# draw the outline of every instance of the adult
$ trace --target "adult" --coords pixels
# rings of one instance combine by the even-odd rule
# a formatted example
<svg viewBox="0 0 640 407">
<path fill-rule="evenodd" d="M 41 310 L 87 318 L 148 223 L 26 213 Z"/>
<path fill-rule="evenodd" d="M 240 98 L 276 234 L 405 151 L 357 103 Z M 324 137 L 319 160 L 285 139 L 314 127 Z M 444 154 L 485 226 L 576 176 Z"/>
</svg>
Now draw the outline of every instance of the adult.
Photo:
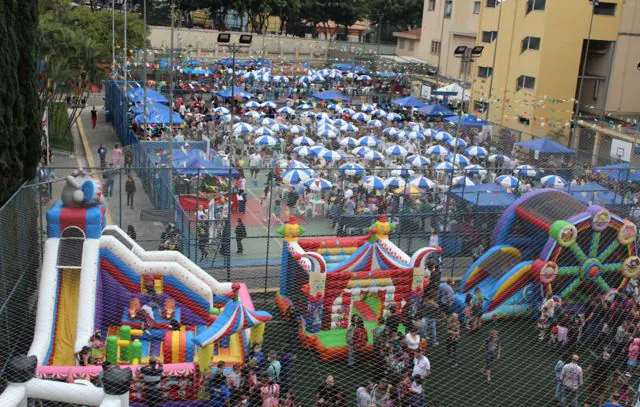
<svg viewBox="0 0 640 407">
<path fill-rule="evenodd" d="M 91 116 L 92 128 L 96 129 L 97 119 L 97 111 L 95 107 L 96 106 L 93 106 L 91 112 Z"/>
<path fill-rule="evenodd" d="M 437 335 L 437 320 L 439 316 L 440 312 L 440 308 L 436 302 L 431 296 L 427 298 L 423 299 L 423 303 L 421 307 L 422 321 L 422 332 L 423 336 L 427 341 L 431 341 L 433 346 L 438 346 Z"/>
<path fill-rule="evenodd" d="M 408 329 L 408 333 L 405 335 L 404 340 L 406 346 L 410 353 L 416 352 L 420 348 L 421 338 L 414 326 L 410 326 Z"/>
<path fill-rule="evenodd" d="M 281 373 L 282 367 L 280 362 L 275 351 L 270 351 L 267 358 L 268 359 L 267 376 L 269 380 L 275 383 L 280 383 L 281 379 Z"/>
<path fill-rule="evenodd" d="M 235 234 L 237 246 L 237 251 L 238 255 L 243 253 L 243 249 L 242 240 L 247 237 L 247 234 L 246 227 L 243 222 L 241 218 L 239 218 L 237 222 L 237 225 L 235 229 Z"/>
<path fill-rule="evenodd" d="M 574 407 L 579 407 L 579 390 L 583 383 L 583 371 L 579 364 L 579 356 L 575 353 L 571 358 L 571 362 L 564 366 L 561 375 L 562 389 L 561 406 L 565 407 L 570 405 Z"/>
<path fill-rule="evenodd" d="M 111 164 L 112 164 L 114 168 L 118 169 L 121 167 L 122 161 L 123 152 L 119 144 L 115 144 L 115 145 L 111 152 Z"/>
<path fill-rule="evenodd" d="M 372 381 L 369 381 L 366 386 L 362 386 L 357 389 L 356 392 L 357 407 L 370 407 L 372 403 L 372 399 L 371 392 L 373 388 L 374 384 Z"/>
<path fill-rule="evenodd" d="M 136 190 L 136 187 L 135 182 L 132 176 L 133 175 L 128 175 L 127 180 L 125 183 L 125 187 L 126 197 L 127 206 L 131 208 L 132 209 L 134 209 L 134 198 Z"/>
<path fill-rule="evenodd" d="M 163 368 L 162 364 L 154 358 L 151 358 L 150 363 L 140 369 L 143 379 L 145 392 L 145 396 L 148 406 L 153 407 L 159 405 L 162 401 L 162 394 L 160 386 L 163 375 Z"/>
<path fill-rule="evenodd" d="M 601 407 L 622 407 L 622 404 L 620 404 L 620 395 L 616 393 L 617 394 L 613 394 L 610 401 L 608 401 L 601 405 Z"/>
<path fill-rule="evenodd" d="M 391 392 L 392 386 L 388 383 L 386 379 L 382 378 L 379 382 L 372 387 L 371 392 L 371 406 L 381 407 L 385 407 L 389 405 L 390 401 Z"/>
<path fill-rule="evenodd" d="M 250 171 L 251 175 L 254 180 L 258 178 L 257 177 L 259 173 L 262 160 L 262 156 L 256 151 L 255 151 L 250 155 L 249 159 Z"/>
<path fill-rule="evenodd" d="M 350 367 L 356 365 L 361 360 L 368 341 L 368 334 L 361 317 L 354 314 L 351 320 L 351 324 L 347 330 L 348 358 L 348 366 Z"/>
<path fill-rule="evenodd" d="M 215 407 L 230 407 L 231 393 L 229 388 L 227 379 L 220 370 L 210 377 L 206 386 L 209 394 L 211 403 L 210 406 Z"/>
<path fill-rule="evenodd" d="M 418 376 L 423 380 L 431 375 L 431 371 L 430 362 L 428 358 L 424 354 L 420 348 L 415 351 L 413 361 L 413 366 L 412 370 L 411 377 Z"/>
<path fill-rule="evenodd" d="M 612 364 L 610 358 L 610 354 L 605 351 L 600 358 L 587 367 L 587 371 L 591 371 L 588 393 L 587 405 L 594 406 L 601 405 L 604 399 L 605 392 L 608 387 L 609 379 L 612 368 Z"/>
<path fill-rule="evenodd" d="M 555 393 L 554 398 L 557 406 L 561 406 L 562 394 L 562 381 L 561 379 L 562 371 L 565 365 L 565 357 L 560 357 L 556 363 L 554 370 L 556 383 L 555 388 Z"/>
<path fill-rule="evenodd" d="M 452 307 L 455 299 L 455 292 L 453 288 L 453 280 L 446 280 L 441 282 L 439 288 L 439 299 L 438 304 L 441 310 L 446 316 L 450 315 L 452 311 Z"/>
<path fill-rule="evenodd" d="M 338 406 L 342 404 L 344 398 L 342 393 L 335 383 L 333 376 L 330 375 L 326 377 L 325 382 L 319 387 L 316 395 L 315 400 L 317 406 L 324 406 L 329 407 Z"/>
<path fill-rule="evenodd" d="M 106 159 L 108 150 L 107 149 L 103 144 L 100 144 L 98 149 L 97 150 L 100 160 L 100 168 L 105 168 L 106 166 Z"/>
</svg>

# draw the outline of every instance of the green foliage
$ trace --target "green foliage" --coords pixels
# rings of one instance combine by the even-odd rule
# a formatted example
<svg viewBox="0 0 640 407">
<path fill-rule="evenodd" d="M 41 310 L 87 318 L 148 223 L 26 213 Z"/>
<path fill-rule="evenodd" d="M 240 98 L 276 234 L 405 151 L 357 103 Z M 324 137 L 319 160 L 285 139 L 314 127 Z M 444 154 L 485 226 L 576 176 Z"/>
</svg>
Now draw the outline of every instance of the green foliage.
<svg viewBox="0 0 640 407">
<path fill-rule="evenodd" d="M 48 110 L 49 128 L 49 140 L 51 147 L 73 152 L 73 148 L 74 146 L 72 134 L 69 130 L 69 115 L 66 102 L 58 102 L 56 103 L 51 103 Z"/>
<path fill-rule="evenodd" d="M 24 181 L 32 178 L 35 174 L 40 156 L 40 145 L 42 134 L 41 122 L 42 116 L 36 85 L 40 39 L 38 23 L 38 7 L 37 2 L 0 1 L 0 77 L 0 133 L 0 202 L 4 202 Z"/>
<path fill-rule="evenodd" d="M 367 3 L 368 6 L 366 16 L 370 20 L 377 23 L 382 21 L 383 27 L 388 25 L 392 27 L 393 31 L 404 30 L 421 26 L 424 2 L 420 0 L 368 0 Z"/>
</svg>

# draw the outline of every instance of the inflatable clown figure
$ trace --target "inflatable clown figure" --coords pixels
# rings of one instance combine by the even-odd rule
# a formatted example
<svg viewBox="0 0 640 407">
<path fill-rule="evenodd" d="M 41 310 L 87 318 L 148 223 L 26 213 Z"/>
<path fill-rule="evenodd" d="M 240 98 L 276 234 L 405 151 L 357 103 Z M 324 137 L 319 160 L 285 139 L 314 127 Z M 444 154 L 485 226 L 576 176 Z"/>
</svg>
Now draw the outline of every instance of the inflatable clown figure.
<svg viewBox="0 0 640 407">
<path fill-rule="evenodd" d="M 279 235 L 283 237 L 285 241 L 290 242 L 296 242 L 299 236 L 303 235 L 306 232 L 303 226 L 297 224 L 295 216 L 291 215 L 287 223 L 279 227 L 276 231 Z"/>
<path fill-rule="evenodd" d="M 396 225 L 390 223 L 387 219 L 386 215 L 381 215 L 379 219 L 372 225 L 372 232 L 375 228 L 375 235 L 377 239 L 388 239 L 391 232 L 395 230 Z"/>
</svg>

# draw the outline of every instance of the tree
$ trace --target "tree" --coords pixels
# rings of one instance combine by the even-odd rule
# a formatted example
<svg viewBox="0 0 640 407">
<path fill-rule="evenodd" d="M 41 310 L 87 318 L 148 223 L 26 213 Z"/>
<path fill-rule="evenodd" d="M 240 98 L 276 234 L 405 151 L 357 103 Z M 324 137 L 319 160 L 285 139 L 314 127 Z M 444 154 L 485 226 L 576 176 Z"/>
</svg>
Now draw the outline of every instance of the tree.
<svg viewBox="0 0 640 407">
<path fill-rule="evenodd" d="M 382 26 L 390 26 L 393 31 L 400 31 L 421 26 L 423 9 L 423 1 L 419 0 L 369 0 L 366 16 L 371 21 L 378 23 L 382 20 Z"/>
<path fill-rule="evenodd" d="M 0 99 L 2 106 L 0 110 L 0 202 L 5 202 L 23 182 L 34 177 L 41 155 L 40 144 L 42 136 L 41 111 L 37 91 L 38 55 L 40 40 L 37 2 L 30 1 L 24 2 L 6 1 L 0 3 L 0 75 Z"/>
<path fill-rule="evenodd" d="M 351 0 L 347 1 L 341 0 L 332 0 L 329 4 L 329 11 L 331 19 L 335 22 L 337 26 L 343 26 L 345 31 L 345 40 L 348 35 L 348 27 L 356 23 L 361 18 L 365 16 L 367 11 L 367 4 L 365 0 Z"/>
</svg>

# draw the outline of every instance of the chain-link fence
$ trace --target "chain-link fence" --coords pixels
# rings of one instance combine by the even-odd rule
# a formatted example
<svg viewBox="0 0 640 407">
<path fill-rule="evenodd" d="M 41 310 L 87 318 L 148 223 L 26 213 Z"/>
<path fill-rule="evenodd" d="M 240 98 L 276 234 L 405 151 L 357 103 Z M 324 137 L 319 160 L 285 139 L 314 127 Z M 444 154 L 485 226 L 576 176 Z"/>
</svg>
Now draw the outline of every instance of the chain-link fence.
<svg viewBox="0 0 640 407">
<path fill-rule="evenodd" d="M 259 405 L 266 398 L 294 398 L 305 405 L 323 405 L 319 399 L 335 400 L 334 405 L 354 405 L 357 396 L 387 399 L 389 405 L 412 405 L 423 397 L 433 406 L 492 405 L 503 399 L 517 405 L 550 405 L 555 391 L 553 369 L 559 359 L 569 364 L 568 353 L 579 353 L 585 373 L 580 399 L 606 397 L 627 387 L 637 388 L 637 375 L 625 365 L 635 320 L 635 282 L 628 279 L 636 269 L 635 233 L 623 236 L 627 219 L 636 222 L 640 212 L 636 172 L 631 168 L 595 169 L 580 166 L 515 169 L 513 164 L 473 157 L 466 170 L 436 165 L 397 168 L 389 159 L 365 168 L 341 168 L 325 162 L 279 160 L 265 154 L 257 161 L 245 156 L 246 167 L 229 169 L 222 162 L 214 168 L 191 166 L 168 168 L 167 143 L 131 146 L 132 156 L 119 167 L 84 169 L 102 182 L 106 224 L 117 225 L 145 251 L 177 251 L 217 280 L 246 283 L 256 308 L 272 313 L 261 348 L 246 348 L 239 357 L 248 360 L 239 372 L 226 365 L 226 382 L 213 374 L 201 375 L 192 364 L 166 368 L 160 387 L 153 389 L 148 375 L 137 373 L 131 388 L 132 402 L 159 397 L 166 403 L 199 399 L 204 405 L 228 393 L 233 403 L 248 399 Z M 47 230 L 46 212 L 53 208 L 73 168 L 53 168 L 40 171 L 38 181 L 26 185 L 0 211 L 3 273 L 0 339 L 2 367 L 15 355 L 26 353 L 32 343 L 41 259 Z M 429 294 L 435 301 L 416 306 L 410 298 L 413 254 L 430 244 L 442 247 L 441 264 L 429 263 L 431 287 L 451 279 L 455 294 L 448 298 L 445 285 Z M 102 327 L 106 337 L 121 329 L 128 305 L 119 291 L 136 289 L 102 273 L 100 312 L 119 314 L 112 325 Z M 327 275 L 319 315 L 313 313 L 315 282 L 304 270 L 306 259 L 316 259 Z M 146 366 L 154 355 L 169 367 L 166 337 L 142 341 L 148 349 L 140 362 Z M 188 299 L 158 285 L 161 307 L 170 296 L 185 313 Z M 379 216 L 387 215 L 390 242 L 370 240 L 370 235 L 387 230 Z M 39 377 L 69 381 L 65 368 L 55 372 L 40 370 Z M 89 372 L 79 369 L 73 377 L 100 382 L 100 369 Z M 422 346 L 430 362 L 429 374 L 420 357 L 416 369 L 412 355 Z M 505 134 L 495 152 L 512 151 L 513 143 Z M 451 384 L 462 381 L 474 392 L 451 392 Z M 292 230 L 288 225 L 300 225 L 298 243 L 287 241 Z M 126 261 L 115 258 L 101 268 L 126 267 Z M 219 352 L 231 358 L 236 350 L 220 345 Z M 549 283 L 540 284 L 540 273 L 555 276 Z M 106 349 L 96 343 L 95 364 Z M 532 271 L 535 260 L 544 260 L 545 268 Z M 281 363 L 277 376 L 273 361 L 272 350 Z M 418 321 L 416 335 L 408 332 L 413 320 Z M 459 314 L 460 326 L 448 314 L 452 310 Z M 375 323 L 385 315 L 387 331 Z M 410 377 L 425 372 L 424 384 Z M 318 317 L 320 332 L 313 332 L 313 319 Z M 500 344 L 488 331 L 498 329 Z M 279 312 L 289 305 L 297 314 Z M 562 179 L 541 181 L 548 174 Z M 365 331 L 354 331 L 363 319 Z M 489 379 L 494 383 L 489 391 L 484 383 Z M 44 400 L 42 405 L 64 405 Z M 327 385 L 330 374 L 336 386 Z M 399 324 L 401 335 L 393 334 Z"/>
</svg>

